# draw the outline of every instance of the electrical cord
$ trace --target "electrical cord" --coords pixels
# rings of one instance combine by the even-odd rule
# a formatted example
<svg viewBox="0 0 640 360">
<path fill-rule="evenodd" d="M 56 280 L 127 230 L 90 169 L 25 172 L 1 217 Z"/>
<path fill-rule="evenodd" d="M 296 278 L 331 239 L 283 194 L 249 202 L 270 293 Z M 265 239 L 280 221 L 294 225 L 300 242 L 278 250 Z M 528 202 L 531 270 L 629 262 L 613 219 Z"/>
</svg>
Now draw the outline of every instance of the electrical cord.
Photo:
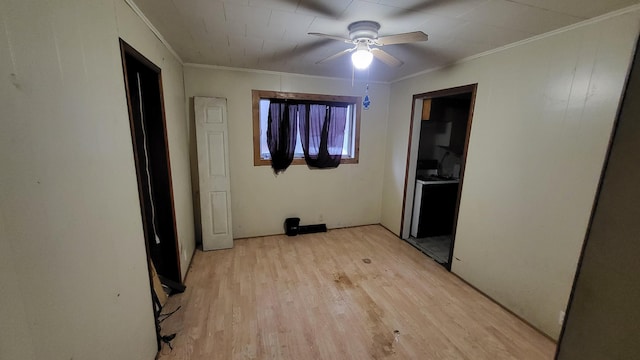
<svg viewBox="0 0 640 360">
<path fill-rule="evenodd" d="M 159 313 L 157 316 L 158 338 L 160 342 L 166 344 L 170 349 L 170 353 L 173 349 L 171 342 L 176 338 L 176 333 L 171 334 L 167 335 L 160 335 L 161 329 L 160 324 L 165 320 L 174 315 L 177 311 L 181 309 L 181 306 L 179 306 L 174 310 L 166 314 Z"/>
<path fill-rule="evenodd" d="M 156 222 L 155 205 L 153 195 L 153 191 L 151 183 L 151 175 L 149 163 L 149 158 L 147 141 L 147 137 L 145 127 L 143 106 L 142 97 L 141 81 L 139 72 L 136 73 L 138 84 L 138 90 L 139 106 L 141 125 L 143 142 L 143 146 L 145 157 L 145 168 L 147 176 L 147 184 L 148 188 L 151 207 L 152 227 L 154 234 L 156 244 L 160 244 L 160 239 L 156 227 Z"/>
<path fill-rule="evenodd" d="M 179 310 L 180 310 L 181 306 L 178 306 L 176 309 L 169 313 L 163 314 L 159 314 L 158 317 L 160 323 L 167 319 L 174 314 Z M 160 317 L 164 317 L 162 318 L 160 320 Z"/>
<path fill-rule="evenodd" d="M 161 336 L 161 341 L 166 344 L 167 344 L 171 351 L 173 350 L 173 348 L 171 342 L 176 336 L 176 334 L 174 333 L 169 335 L 163 336 Z"/>
</svg>

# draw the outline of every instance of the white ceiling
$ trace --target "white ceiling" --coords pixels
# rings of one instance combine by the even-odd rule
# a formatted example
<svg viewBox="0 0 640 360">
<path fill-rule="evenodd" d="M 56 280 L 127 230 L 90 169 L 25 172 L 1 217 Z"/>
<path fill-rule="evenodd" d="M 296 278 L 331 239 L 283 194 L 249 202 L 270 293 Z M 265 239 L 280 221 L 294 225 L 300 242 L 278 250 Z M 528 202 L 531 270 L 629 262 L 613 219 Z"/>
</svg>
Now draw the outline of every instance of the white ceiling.
<svg viewBox="0 0 640 360">
<path fill-rule="evenodd" d="M 384 50 L 402 60 L 405 64 L 398 68 L 391 68 L 375 60 L 369 70 L 357 71 L 355 76 L 373 81 L 390 81 L 428 69 L 444 65 L 464 58 L 632 5 L 637 4 L 637 0 L 356 0 L 133 0 L 146 16 L 186 63 L 193 63 L 347 78 L 353 76 L 349 56 L 316 65 L 318 60 L 348 48 L 349 44 L 308 35 L 307 32 L 319 32 L 348 38 L 347 24 L 359 20 L 373 20 L 382 24 L 378 35 L 383 36 L 420 30 L 430 35 L 428 42 L 385 46 Z"/>
</svg>

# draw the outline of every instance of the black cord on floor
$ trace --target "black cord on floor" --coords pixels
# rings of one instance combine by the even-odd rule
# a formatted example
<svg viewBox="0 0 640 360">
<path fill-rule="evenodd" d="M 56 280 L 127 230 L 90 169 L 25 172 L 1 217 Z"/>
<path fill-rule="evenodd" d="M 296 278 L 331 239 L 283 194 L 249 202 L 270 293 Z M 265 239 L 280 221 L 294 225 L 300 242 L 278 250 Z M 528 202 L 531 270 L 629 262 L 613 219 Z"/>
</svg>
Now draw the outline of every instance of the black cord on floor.
<svg viewBox="0 0 640 360">
<path fill-rule="evenodd" d="M 176 334 L 174 333 L 169 335 L 163 336 L 161 336 L 161 341 L 166 344 L 168 345 L 172 352 L 173 348 L 171 342 L 176 336 Z"/>
<path fill-rule="evenodd" d="M 163 323 L 162 322 L 167 319 L 178 311 L 181 307 L 182 306 L 178 306 L 176 309 L 169 313 L 165 314 L 159 314 L 158 317 L 159 323 Z"/>
<path fill-rule="evenodd" d="M 164 314 L 160 313 L 157 315 L 158 337 L 159 342 L 166 344 L 170 349 L 170 353 L 173 349 L 173 345 L 172 347 L 171 341 L 173 341 L 176 336 L 176 333 L 171 334 L 162 336 L 160 333 L 161 330 L 160 325 L 163 321 L 167 319 L 173 315 L 179 310 L 182 308 L 179 305 L 176 309 L 168 313 Z M 161 349 L 158 350 L 161 351 Z"/>
</svg>

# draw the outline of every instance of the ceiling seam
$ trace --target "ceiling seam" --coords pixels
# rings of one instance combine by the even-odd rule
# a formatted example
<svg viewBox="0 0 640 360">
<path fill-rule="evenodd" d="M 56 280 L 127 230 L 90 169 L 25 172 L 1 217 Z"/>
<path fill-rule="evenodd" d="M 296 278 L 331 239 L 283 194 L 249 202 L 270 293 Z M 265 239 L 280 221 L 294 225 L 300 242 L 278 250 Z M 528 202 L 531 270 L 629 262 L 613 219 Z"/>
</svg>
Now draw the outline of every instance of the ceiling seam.
<svg viewBox="0 0 640 360">
<path fill-rule="evenodd" d="M 589 19 L 582 16 L 580 16 L 560 11 L 558 11 L 551 9 L 543 7 L 537 6 L 523 2 L 522 2 L 515 0 L 505 0 L 506 2 L 510 2 L 510 3 L 528 7 L 533 9 L 547 11 L 555 13 L 573 17 L 584 19 L 584 20 Z"/>
<path fill-rule="evenodd" d="M 482 57 L 507 50 L 511 48 L 539 40 L 579 28 L 593 24 L 630 13 L 640 11 L 640 4 L 637 4 L 592 18 L 554 30 L 506 45 L 477 54 L 473 55 L 451 63 L 425 70 L 409 75 L 393 80 L 388 82 L 392 84 L 446 68 L 452 65 L 465 63 Z"/>
<path fill-rule="evenodd" d="M 332 77 L 326 76 L 295 73 L 273 71 L 247 68 L 243 68 L 231 67 L 215 65 L 194 63 L 184 63 L 183 67 L 202 68 L 207 69 L 222 70 L 244 72 L 254 73 L 275 75 L 279 76 L 286 75 L 302 77 L 325 79 L 339 80 L 344 81 L 350 81 L 350 79 L 346 79 L 341 77 Z M 373 84 L 377 84 L 388 85 L 392 82 L 384 81 L 377 81 L 361 80 L 357 80 L 357 82 Z"/>
</svg>

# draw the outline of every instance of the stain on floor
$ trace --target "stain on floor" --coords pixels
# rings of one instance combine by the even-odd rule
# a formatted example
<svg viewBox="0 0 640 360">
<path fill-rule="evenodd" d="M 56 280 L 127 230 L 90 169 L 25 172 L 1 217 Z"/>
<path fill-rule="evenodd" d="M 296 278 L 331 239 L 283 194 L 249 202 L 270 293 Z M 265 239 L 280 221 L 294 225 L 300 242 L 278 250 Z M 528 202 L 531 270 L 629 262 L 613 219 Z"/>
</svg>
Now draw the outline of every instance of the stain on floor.
<svg viewBox="0 0 640 360">
<path fill-rule="evenodd" d="M 399 330 L 393 330 L 386 328 L 383 320 L 384 312 L 364 289 L 353 282 L 349 276 L 344 272 L 337 272 L 333 274 L 333 279 L 336 284 L 344 289 L 349 289 L 351 295 L 362 308 L 367 317 L 367 323 L 369 331 L 371 335 L 370 356 L 373 359 L 382 359 L 390 357 L 396 353 L 394 347 L 397 342 L 399 334 Z M 363 263 L 367 261 L 371 259 L 363 259 Z"/>
<path fill-rule="evenodd" d="M 353 288 L 355 286 L 354 285 L 350 278 L 343 272 L 338 272 L 334 274 L 334 282 L 335 282 L 345 287 L 349 288 Z"/>
</svg>

